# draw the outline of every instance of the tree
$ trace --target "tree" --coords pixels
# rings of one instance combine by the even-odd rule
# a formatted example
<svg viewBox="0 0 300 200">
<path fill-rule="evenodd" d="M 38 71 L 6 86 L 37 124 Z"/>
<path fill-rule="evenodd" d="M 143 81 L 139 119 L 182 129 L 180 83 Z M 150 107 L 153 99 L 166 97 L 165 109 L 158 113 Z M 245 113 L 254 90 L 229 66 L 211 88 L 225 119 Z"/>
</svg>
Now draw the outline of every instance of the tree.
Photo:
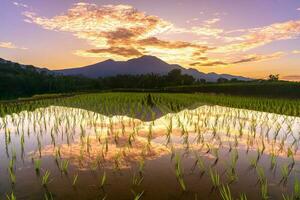
<svg viewBox="0 0 300 200">
<path fill-rule="evenodd" d="M 200 78 L 202 79 L 197 79 L 197 84 L 205 84 L 207 82 L 206 79 Z"/>
<path fill-rule="evenodd" d="M 269 79 L 267 80 L 272 81 L 278 81 L 279 79 L 279 74 L 273 75 L 275 74 L 270 74 L 269 77 Z"/>
<path fill-rule="evenodd" d="M 220 83 L 225 83 L 229 81 L 228 79 L 221 77 L 219 78 L 218 78 L 217 82 Z"/>
</svg>

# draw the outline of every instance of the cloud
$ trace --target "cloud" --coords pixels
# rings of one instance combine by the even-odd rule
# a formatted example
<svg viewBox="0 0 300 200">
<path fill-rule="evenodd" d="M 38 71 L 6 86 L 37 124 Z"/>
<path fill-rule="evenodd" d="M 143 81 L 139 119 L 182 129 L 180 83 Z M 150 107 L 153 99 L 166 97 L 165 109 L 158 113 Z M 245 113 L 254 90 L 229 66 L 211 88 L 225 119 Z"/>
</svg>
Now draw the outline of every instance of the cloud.
<svg viewBox="0 0 300 200">
<path fill-rule="evenodd" d="M 17 2 L 13 2 L 14 5 L 18 7 L 28 8 L 28 5 L 21 3 Z"/>
<path fill-rule="evenodd" d="M 204 21 L 205 24 L 210 25 L 214 24 L 220 21 L 220 18 L 215 18 L 211 19 Z"/>
<path fill-rule="evenodd" d="M 300 54 L 300 50 L 294 50 L 293 49 L 292 54 Z"/>
<path fill-rule="evenodd" d="M 139 40 L 138 43 L 139 44 L 142 46 L 150 46 L 169 49 L 176 48 L 176 49 L 189 48 L 194 48 L 201 52 L 204 52 L 209 49 L 207 46 L 203 46 L 195 44 L 189 43 L 190 42 L 176 41 L 171 42 L 169 41 L 161 40 L 155 37 L 152 37 L 141 40 Z"/>
<path fill-rule="evenodd" d="M 100 49 L 94 49 L 88 50 L 85 52 L 92 54 L 107 54 L 107 53 L 111 54 L 120 55 L 126 57 L 139 56 L 143 55 L 142 53 L 137 50 L 133 48 L 114 47 L 110 47 L 112 48 Z"/>
<path fill-rule="evenodd" d="M 269 60 L 276 59 L 280 58 L 286 54 L 283 52 L 275 52 L 275 53 L 263 55 L 261 54 L 253 54 L 240 56 L 240 58 L 235 58 L 235 60 L 229 60 L 225 61 L 217 60 L 211 61 L 207 59 L 204 56 L 203 61 L 199 62 L 192 63 L 189 65 L 194 66 L 204 66 L 208 67 L 215 66 L 224 66 L 238 64 L 253 62 L 259 62 Z"/>
<path fill-rule="evenodd" d="M 86 41 L 91 47 L 88 49 L 81 49 L 74 51 L 75 55 L 87 57 L 97 57 L 102 59 L 111 58 L 121 60 L 125 60 L 143 55 L 152 55 L 157 56 L 168 62 L 173 62 L 185 65 L 198 66 L 222 66 L 273 59 L 282 57 L 282 53 L 263 55 L 255 54 L 237 55 L 237 52 L 244 52 L 264 45 L 276 41 L 297 38 L 300 34 L 300 21 L 290 21 L 272 24 L 267 26 L 255 28 L 226 31 L 220 28 L 211 27 L 221 19 L 215 18 L 207 20 L 201 26 L 179 27 L 157 16 L 147 14 L 136 9 L 128 5 L 105 5 L 99 6 L 95 4 L 83 3 L 76 3 L 64 13 L 49 18 L 40 16 L 36 13 L 32 12 L 24 12 L 23 14 L 27 23 L 38 25 L 45 29 L 60 32 L 69 32 L 78 38 Z M 184 41 L 168 39 L 173 34 L 181 34 L 197 36 L 197 40 Z"/>
<path fill-rule="evenodd" d="M 212 28 L 204 26 L 194 26 L 190 28 L 183 28 L 173 27 L 170 31 L 169 29 L 168 33 L 175 34 L 193 34 L 199 36 L 210 36 L 219 38 L 220 36 L 224 31 L 223 29 L 217 28 Z"/>
<path fill-rule="evenodd" d="M 277 52 L 267 55 L 252 54 L 248 55 L 243 58 L 242 58 L 239 60 L 234 61 L 229 64 L 237 64 L 249 62 L 255 62 L 264 61 L 268 60 L 277 59 L 281 57 L 286 54 L 283 52 Z"/>
<path fill-rule="evenodd" d="M 300 11 L 300 7 L 296 9 L 298 10 L 299 11 Z"/>
<path fill-rule="evenodd" d="M 221 61 L 211 61 L 207 62 L 199 62 L 191 63 L 190 66 L 198 67 L 203 66 L 209 67 L 214 66 L 224 65 L 228 65 L 228 63 Z"/>
<path fill-rule="evenodd" d="M 272 24 L 268 26 L 258 28 L 254 28 L 242 31 L 247 32 L 243 35 L 231 38 L 232 43 L 225 45 L 221 46 L 214 51 L 217 52 L 227 52 L 246 51 L 265 45 L 275 41 L 283 40 L 294 39 L 300 36 L 300 20 L 296 21 L 291 20 L 286 22 Z"/>
<path fill-rule="evenodd" d="M 25 12 L 24 14 L 30 22 L 37 24 L 46 29 L 58 31 L 70 32 L 79 38 L 88 40 L 93 45 L 99 47 L 107 46 L 107 41 L 111 39 L 123 39 L 119 37 L 135 37 L 135 39 L 143 39 L 163 32 L 170 28 L 173 25 L 155 16 L 149 15 L 138 11 L 132 7 L 127 5 L 107 5 L 99 7 L 96 4 L 76 3 L 73 8 L 69 9 L 67 13 L 54 17 L 50 19 L 42 17 L 38 17 L 35 13 L 29 12 Z"/>
<path fill-rule="evenodd" d="M 209 47 L 184 41 L 172 41 L 159 39 L 158 35 L 168 32 L 174 28 L 173 24 L 156 16 L 147 14 L 139 11 L 128 5 L 108 5 L 98 6 L 94 4 L 82 3 L 77 3 L 65 13 L 49 18 L 41 17 L 32 12 L 23 12 L 26 22 L 38 25 L 46 29 L 56 31 L 68 32 L 72 33 L 75 37 L 86 40 L 93 48 L 89 50 L 78 50 L 74 53 L 79 56 L 96 57 L 109 57 L 113 58 L 126 59 L 139 56 L 145 54 L 160 55 L 161 59 L 172 60 L 171 56 L 181 56 L 185 53 L 185 59 L 188 60 L 192 58 L 193 53 L 198 52 L 204 53 Z"/>
<path fill-rule="evenodd" d="M 17 46 L 11 42 L 0 42 L 0 48 L 16 49 L 24 50 L 28 50 L 26 49 L 28 48 L 22 47 Z"/>
<path fill-rule="evenodd" d="M 200 19 L 198 18 L 193 18 L 185 21 L 187 22 L 185 23 L 189 23 L 187 24 L 198 21 Z"/>
</svg>

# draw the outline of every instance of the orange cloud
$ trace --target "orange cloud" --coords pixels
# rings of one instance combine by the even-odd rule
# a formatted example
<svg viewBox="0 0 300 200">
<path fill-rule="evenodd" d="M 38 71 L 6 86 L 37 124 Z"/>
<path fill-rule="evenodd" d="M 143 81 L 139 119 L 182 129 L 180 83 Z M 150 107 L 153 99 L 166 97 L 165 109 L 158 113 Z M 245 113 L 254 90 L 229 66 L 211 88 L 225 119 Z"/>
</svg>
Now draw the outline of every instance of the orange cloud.
<svg viewBox="0 0 300 200">
<path fill-rule="evenodd" d="M 156 34 L 164 32 L 173 25 L 155 16 L 147 15 L 144 13 L 138 11 L 132 7 L 127 5 L 119 5 L 115 6 L 111 5 L 107 5 L 99 7 L 96 4 L 76 3 L 73 8 L 69 9 L 67 13 L 54 17 L 50 19 L 42 17 L 38 17 L 35 13 L 29 12 L 25 12 L 24 14 L 30 22 L 37 24 L 46 29 L 60 31 L 70 32 L 79 38 L 88 40 L 90 44 L 99 47 L 106 47 L 109 40 L 118 38 L 118 39 L 133 37 L 137 39 L 141 39 L 156 35 Z"/>
<path fill-rule="evenodd" d="M 300 50 L 293 50 L 292 53 L 295 54 L 300 54 Z"/>
<path fill-rule="evenodd" d="M 295 38 L 299 36 L 300 32 L 300 21 L 291 21 L 272 24 L 268 26 L 256 28 L 235 30 L 227 32 L 220 28 L 211 27 L 221 19 L 217 18 L 206 20 L 202 26 L 193 26 L 189 28 L 178 27 L 171 23 L 157 16 L 147 14 L 137 10 L 131 6 L 127 5 L 107 5 L 99 6 L 95 4 L 83 3 L 77 3 L 65 13 L 49 18 L 39 16 L 35 13 L 31 12 L 23 12 L 26 22 L 39 25 L 45 29 L 56 31 L 70 32 L 77 38 L 85 40 L 91 45 L 91 49 L 77 50 L 73 53 L 78 56 L 91 57 L 97 57 L 103 59 L 113 58 L 119 60 L 125 60 L 147 54 L 157 56 L 168 62 L 186 65 L 197 66 L 222 66 L 280 58 L 284 53 L 280 53 L 263 55 L 254 54 L 237 56 L 237 52 L 249 50 L 275 41 Z M 170 34 L 192 34 L 201 38 L 201 43 L 194 41 L 177 41 L 165 39 L 161 39 L 160 36 L 167 36 Z M 219 53 L 223 58 L 216 59 Z M 237 34 L 237 36 L 229 36 L 232 34 Z M 214 40 L 215 45 L 211 45 Z M 210 45 L 202 45 L 206 43 Z"/>
<path fill-rule="evenodd" d="M 264 61 L 268 60 L 277 59 L 281 57 L 286 54 L 283 52 L 277 52 L 270 54 L 266 55 L 252 54 L 248 55 L 244 57 L 239 60 L 231 62 L 231 64 L 238 64 L 248 62 L 253 62 Z"/>
<path fill-rule="evenodd" d="M 221 34 L 225 31 L 222 29 L 217 28 L 213 28 L 203 25 L 205 26 L 194 26 L 190 28 L 184 28 L 174 27 L 168 31 L 168 33 L 173 34 L 193 34 L 199 36 L 205 36 L 218 37 L 216 38 L 221 37 Z"/>
<path fill-rule="evenodd" d="M 0 42 L 0 48 L 16 49 L 25 50 L 27 50 L 27 48 L 23 47 L 16 46 L 16 45 L 10 42 Z"/>
<path fill-rule="evenodd" d="M 170 41 L 159 39 L 157 35 L 170 31 L 174 25 L 156 16 L 146 14 L 137 10 L 130 6 L 126 5 L 112 5 L 98 6 L 94 4 L 81 3 L 77 3 L 65 13 L 51 18 L 39 17 L 36 13 L 28 12 L 23 13 L 26 18 L 26 22 L 33 23 L 41 26 L 46 29 L 57 31 L 71 32 L 75 36 L 86 41 L 95 48 L 88 50 L 79 50 L 74 53 L 77 55 L 82 56 L 121 59 L 126 59 L 139 56 L 144 54 L 159 55 L 159 57 L 168 61 L 172 60 L 173 56 L 180 56 L 185 54 L 185 61 L 189 60 L 195 52 L 204 53 L 209 47 L 184 41 Z"/>
<path fill-rule="evenodd" d="M 252 62 L 259 62 L 268 60 L 277 59 L 281 57 L 286 54 L 283 52 L 275 52 L 275 53 L 264 55 L 258 54 L 254 54 L 239 56 L 239 58 L 235 58 L 235 60 L 222 61 L 218 60 L 211 61 L 207 59 L 204 56 L 203 61 L 192 63 L 189 65 L 197 67 L 202 66 L 210 67 L 213 66 L 224 66 L 238 64 Z"/>
<path fill-rule="evenodd" d="M 227 65 L 228 65 L 228 63 L 221 61 L 211 61 L 207 62 L 198 62 L 192 63 L 189 65 L 197 67 L 202 66 L 210 67 L 212 66 Z"/>
<path fill-rule="evenodd" d="M 107 53 L 111 54 L 120 55 L 126 57 L 138 56 L 142 56 L 143 54 L 137 50 L 133 48 L 114 47 L 110 47 L 112 48 L 100 49 L 93 49 L 85 51 L 88 53 L 95 54 L 107 54 Z"/>
<path fill-rule="evenodd" d="M 296 38 L 300 35 L 300 20 L 296 21 L 291 21 L 280 23 L 271 24 L 271 25 L 259 28 L 255 28 L 242 31 L 246 32 L 246 34 L 237 37 L 227 38 L 231 39 L 232 43 L 222 46 L 216 49 L 215 52 L 227 52 L 246 51 L 262 46 L 275 41 L 291 39 Z"/>
</svg>

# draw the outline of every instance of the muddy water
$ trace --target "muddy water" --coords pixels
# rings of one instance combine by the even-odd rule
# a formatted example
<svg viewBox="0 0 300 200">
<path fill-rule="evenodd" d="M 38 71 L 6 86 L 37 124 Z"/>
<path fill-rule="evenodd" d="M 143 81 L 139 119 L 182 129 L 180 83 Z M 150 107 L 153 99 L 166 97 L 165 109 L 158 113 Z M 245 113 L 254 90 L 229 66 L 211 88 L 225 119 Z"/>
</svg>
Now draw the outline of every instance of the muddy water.
<svg viewBox="0 0 300 200">
<path fill-rule="evenodd" d="M 268 198 L 273 199 L 282 199 L 282 194 L 292 195 L 295 179 L 300 177 L 299 144 L 299 118 L 278 115 L 216 106 L 203 106 L 193 110 L 185 110 L 178 113 L 171 113 L 151 121 L 146 122 L 124 116 L 116 116 L 110 117 L 79 109 L 60 107 L 50 107 L 32 112 L 23 112 L 0 119 L 0 199 L 5 199 L 7 194 L 13 193 L 18 199 L 81 199 L 133 199 L 141 193 L 140 199 L 221 199 L 219 187 L 213 187 L 209 171 L 217 172 L 220 177 L 220 185 L 229 185 L 233 198 L 237 199 L 241 193 L 245 193 L 248 199 L 261 199 L 261 185 L 258 174 L 259 169 L 263 169 L 268 185 Z M 186 187 L 185 192 L 181 187 L 175 172 L 176 157 L 179 157 L 183 180 Z M 51 173 L 47 185 L 42 186 L 41 179 L 47 170 Z M 13 160 L 12 170 L 17 178 L 13 185 L 9 173 L 10 164 Z M 34 160 L 41 160 L 41 168 L 37 174 L 34 165 Z M 234 166 L 235 176 L 234 181 L 230 177 L 230 166 Z M 282 168 L 288 168 L 288 177 L 283 179 Z M 67 162 L 67 170 L 63 170 L 62 165 Z M 105 173 L 106 178 L 104 184 L 100 185 Z M 74 177 L 79 175 L 75 185 L 73 185 Z M 277 161 L 271 164 L 271 156 Z"/>
</svg>

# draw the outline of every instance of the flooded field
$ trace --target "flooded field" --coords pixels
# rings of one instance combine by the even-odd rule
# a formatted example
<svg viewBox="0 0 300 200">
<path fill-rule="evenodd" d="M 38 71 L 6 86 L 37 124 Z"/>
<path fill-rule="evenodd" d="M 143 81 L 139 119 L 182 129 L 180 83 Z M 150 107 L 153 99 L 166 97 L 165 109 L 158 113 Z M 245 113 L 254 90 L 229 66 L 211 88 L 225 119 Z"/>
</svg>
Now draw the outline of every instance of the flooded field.
<svg viewBox="0 0 300 200">
<path fill-rule="evenodd" d="M 300 118 L 277 114 L 211 105 L 201 105 L 188 109 L 179 109 L 175 112 L 162 112 L 160 108 L 153 106 L 151 111 L 141 106 L 142 114 L 135 114 L 133 110 L 130 115 L 114 112 L 97 112 L 77 106 L 70 107 L 64 106 L 48 106 L 6 115 L 0 118 L 0 199 L 135 199 L 209 199 L 213 200 L 220 199 L 226 200 L 237 199 L 243 200 L 250 199 L 300 199 L 300 154 L 298 150 L 300 138 Z"/>
</svg>

